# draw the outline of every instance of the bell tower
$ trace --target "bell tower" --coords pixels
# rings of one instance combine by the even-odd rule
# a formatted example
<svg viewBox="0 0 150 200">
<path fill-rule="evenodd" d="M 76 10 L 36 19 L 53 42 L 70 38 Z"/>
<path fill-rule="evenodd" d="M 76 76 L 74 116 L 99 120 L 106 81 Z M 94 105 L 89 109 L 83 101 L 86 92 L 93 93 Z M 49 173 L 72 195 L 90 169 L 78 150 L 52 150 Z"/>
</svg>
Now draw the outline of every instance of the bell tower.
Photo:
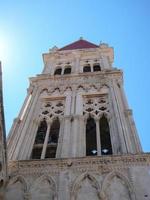
<svg viewBox="0 0 150 200">
<path fill-rule="evenodd" d="M 117 155 L 131 153 L 135 154 L 142 151 L 132 117 L 132 111 L 128 107 L 123 88 L 123 82 L 122 71 L 112 67 L 113 59 L 113 49 L 106 44 L 101 44 L 98 46 L 82 39 L 60 49 L 55 48 L 50 50 L 48 54 L 43 54 L 44 64 L 44 69 L 42 74 L 30 79 L 30 86 L 28 90 L 28 96 L 18 117 L 15 121 L 8 143 L 8 153 L 9 159 L 14 160 L 54 158 L 62 158 L 109 155 Z M 17 138 L 12 141 L 11 137 Z"/>
<path fill-rule="evenodd" d="M 43 200 L 92 200 L 147 200 L 150 196 L 149 188 L 150 182 L 150 155 L 143 153 L 136 129 L 131 110 L 128 105 L 123 88 L 123 71 L 113 66 L 114 56 L 113 48 L 104 43 L 97 45 L 80 38 L 80 40 L 74 42 L 62 48 L 53 47 L 48 53 L 43 54 L 44 67 L 43 72 L 35 77 L 30 78 L 30 85 L 27 91 L 27 96 L 18 117 L 15 119 L 7 141 L 8 148 L 9 180 L 6 186 L 6 200 L 12 199 L 19 200 L 28 199 Z"/>
</svg>

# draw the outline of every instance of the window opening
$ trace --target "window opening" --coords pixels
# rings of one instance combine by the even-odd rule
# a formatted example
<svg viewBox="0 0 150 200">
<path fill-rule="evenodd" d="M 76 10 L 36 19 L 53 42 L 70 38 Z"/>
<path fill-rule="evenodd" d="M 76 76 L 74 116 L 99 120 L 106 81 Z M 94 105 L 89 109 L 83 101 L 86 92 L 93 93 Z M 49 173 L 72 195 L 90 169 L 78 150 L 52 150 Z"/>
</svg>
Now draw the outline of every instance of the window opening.
<svg viewBox="0 0 150 200">
<path fill-rule="evenodd" d="M 108 122 L 107 118 L 103 115 L 100 120 L 100 130 L 101 146 L 101 154 L 104 155 L 108 155 L 112 154 L 112 148 L 110 135 L 110 131 Z"/>
<path fill-rule="evenodd" d="M 97 63 L 98 64 L 94 64 L 93 67 L 93 71 L 101 71 L 101 68 L 99 64 Z"/>
<path fill-rule="evenodd" d="M 62 69 L 61 68 L 57 68 L 55 71 L 54 75 L 61 75 Z"/>
<path fill-rule="evenodd" d="M 64 74 L 71 74 L 71 66 L 69 66 L 64 69 Z"/>
<path fill-rule="evenodd" d="M 48 142 L 46 153 L 45 158 L 55 158 L 56 156 L 56 152 L 57 148 L 58 140 L 59 135 L 60 123 L 58 119 L 57 117 L 57 119 L 53 121 L 50 131 Z"/>
<path fill-rule="evenodd" d="M 40 159 L 41 157 L 41 155 L 42 151 L 45 138 L 47 129 L 47 124 L 45 118 L 40 124 L 38 128 L 34 144 L 32 152 L 32 154 L 31 158 L 34 159 Z"/>
<path fill-rule="evenodd" d="M 91 67 L 89 64 L 85 66 L 84 65 L 83 72 L 91 72 Z"/>
<path fill-rule="evenodd" d="M 96 134 L 96 124 L 94 119 L 90 117 L 87 119 L 86 128 L 86 155 L 89 156 L 93 156 L 97 155 L 97 149 Z"/>
</svg>

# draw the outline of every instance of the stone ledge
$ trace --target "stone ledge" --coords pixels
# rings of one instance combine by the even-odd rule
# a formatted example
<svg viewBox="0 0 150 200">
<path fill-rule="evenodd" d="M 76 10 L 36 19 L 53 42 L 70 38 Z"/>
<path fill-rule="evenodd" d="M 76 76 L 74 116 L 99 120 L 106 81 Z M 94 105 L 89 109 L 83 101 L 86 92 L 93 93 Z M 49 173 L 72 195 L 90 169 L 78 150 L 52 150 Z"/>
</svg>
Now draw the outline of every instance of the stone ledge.
<svg viewBox="0 0 150 200">
<path fill-rule="evenodd" d="M 9 173 L 15 173 L 24 174 L 24 173 L 28 174 L 47 173 L 59 173 L 62 171 L 69 170 L 67 169 L 74 171 L 85 171 L 85 170 L 105 172 L 109 171 L 113 169 L 118 169 L 129 168 L 135 166 L 150 166 L 150 153 L 143 153 L 141 154 L 132 154 L 120 155 L 106 156 L 102 156 L 90 157 L 92 156 L 77 158 L 66 158 L 54 159 L 34 160 L 30 160 L 10 161 L 9 164 Z"/>
</svg>

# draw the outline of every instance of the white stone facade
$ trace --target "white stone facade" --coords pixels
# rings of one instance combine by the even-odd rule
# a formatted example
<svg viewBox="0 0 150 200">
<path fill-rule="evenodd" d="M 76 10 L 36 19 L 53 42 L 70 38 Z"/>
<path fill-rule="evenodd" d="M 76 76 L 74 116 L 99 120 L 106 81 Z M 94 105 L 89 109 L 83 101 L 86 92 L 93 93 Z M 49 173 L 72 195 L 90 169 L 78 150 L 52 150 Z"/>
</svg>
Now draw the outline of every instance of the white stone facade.
<svg viewBox="0 0 150 200">
<path fill-rule="evenodd" d="M 42 74 L 30 79 L 30 85 L 26 99 L 18 117 L 14 121 L 13 125 L 8 138 L 9 179 L 5 185 L 5 198 L 19 200 L 23 199 L 56 200 L 78 200 L 82 199 L 105 200 L 144 200 L 150 198 L 150 194 L 148 185 L 150 185 L 150 154 L 143 154 L 138 136 L 132 115 L 132 110 L 128 107 L 123 88 L 123 75 L 122 71 L 117 69 L 112 66 L 113 60 L 113 49 L 106 44 L 101 44 L 99 47 L 62 50 L 55 48 L 48 53 L 43 55 L 44 63 L 44 69 Z M 87 146 L 88 119 L 94 124 L 96 142 L 92 139 L 91 144 L 96 145 L 93 147 Z M 107 142 L 105 142 L 102 134 L 103 128 L 101 124 L 105 124 L 107 128 L 104 133 L 109 132 L 109 138 L 106 137 Z M 37 141 L 37 133 L 44 134 L 39 131 L 42 124 L 46 124 L 44 139 L 40 134 Z M 59 130 L 58 138 L 51 135 L 55 128 L 55 132 Z M 93 157 L 87 153 L 91 147 L 93 152 Z M 54 158 L 47 154 L 49 153 L 52 155 L 56 149 Z M 53 123 L 58 121 L 57 126 Z M 101 120 L 104 118 L 105 123 Z"/>
</svg>

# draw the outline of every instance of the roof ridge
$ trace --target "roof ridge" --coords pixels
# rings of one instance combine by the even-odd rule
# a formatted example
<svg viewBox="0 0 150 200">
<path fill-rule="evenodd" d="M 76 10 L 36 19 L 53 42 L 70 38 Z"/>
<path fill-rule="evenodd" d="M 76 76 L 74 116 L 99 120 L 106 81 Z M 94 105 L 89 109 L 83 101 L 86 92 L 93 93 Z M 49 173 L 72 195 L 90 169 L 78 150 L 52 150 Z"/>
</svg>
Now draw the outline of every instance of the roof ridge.
<svg viewBox="0 0 150 200">
<path fill-rule="evenodd" d="M 80 39 L 65 46 L 59 49 L 59 51 L 64 50 L 72 50 L 77 49 L 92 48 L 98 48 L 99 46 L 95 44 L 81 38 Z"/>
</svg>

